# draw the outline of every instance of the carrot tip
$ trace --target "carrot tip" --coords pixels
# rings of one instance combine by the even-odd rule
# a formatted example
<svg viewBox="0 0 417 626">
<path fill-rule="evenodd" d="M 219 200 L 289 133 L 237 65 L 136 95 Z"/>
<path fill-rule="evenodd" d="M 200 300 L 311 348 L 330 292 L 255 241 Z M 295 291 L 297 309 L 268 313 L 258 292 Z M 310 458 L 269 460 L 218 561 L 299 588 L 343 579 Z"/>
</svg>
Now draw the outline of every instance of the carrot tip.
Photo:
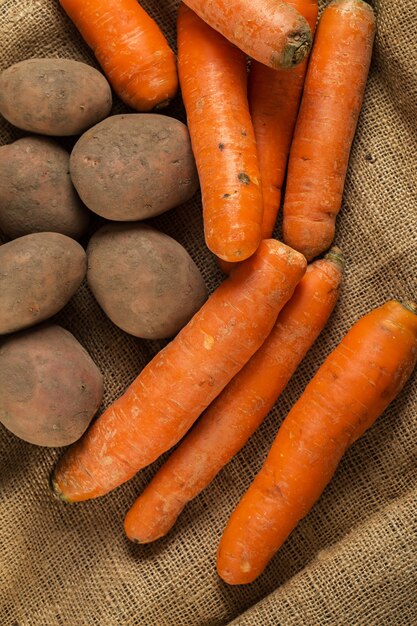
<svg viewBox="0 0 417 626">
<path fill-rule="evenodd" d="M 63 502 L 71 504 L 73 502 L 65 496 L 58 486 L 58 485 L 54 478 L 54 474 L 51 474 L 49 484 L 51 493 L 55 498 Z"/>
<path fill-rule="evenodd" d="M 295 50 L 293 57 L 293 65 L 297 65 L 299 64 L 306 58 L 310 51 L 312 44 L 312 40 L 308 39 Z"/>
<path fill-rule="evenodd" d="M 335 246 L 333 246 L 325 256 L 325 260 L 326 259 L 338 265 L 343 269 L 344 269 L 345 265 L 345 258 L 342 251 L 339 247 Z"/>
<path fill-rule="evenodd" d="M 135 538 L 131 537 L 127 535 L 126 534 L 127 539 L 131 542 L 138 545 L 142 545 L 144 543 L 139 540 Z"/>
<path fill-rule="evenodd" d="M 151 538 L 146 540 L 142 540 L 136 537 L 129 536 L 125 530 L 126 537 L 127 537 L 129 541 L 135 544 L 140 545 L 145 545 L 151 543 L 157 539 L 159 539 L 162 535 L 158 537 L 154 538 Z"/>
<path fill-rule="evenodd" d="M 402 302 L 401 301 L 402 306 L 411 312 L 417 315 L 417 302 L 407 300 Z"/>
<path fill-rule="evenodd" d="M 172 99 L 168 98 L 158 103 L 154 108 L 155 111 L 166 108 L 170 103 Z"/>
<path fill-rule="evenodd" d="M 277 69 L 290 69 L 300 64 L 307 56 L 311 50 L 313 38 L 310 30 L 307 25 L 306 30 L 302 30 L 295 32 L 288 42 L 287 45 L 279 58 L 276 58 L 275 53 L 270 59 L 271 66 Z"/>
</svg>

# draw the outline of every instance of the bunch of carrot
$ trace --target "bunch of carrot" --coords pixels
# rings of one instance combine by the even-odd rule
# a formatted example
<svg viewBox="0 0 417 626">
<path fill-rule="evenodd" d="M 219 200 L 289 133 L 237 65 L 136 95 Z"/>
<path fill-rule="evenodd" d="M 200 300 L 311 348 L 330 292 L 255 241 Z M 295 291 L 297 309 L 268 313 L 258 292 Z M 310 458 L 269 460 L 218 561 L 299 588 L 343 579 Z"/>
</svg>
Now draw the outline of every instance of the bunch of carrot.
<svg viewBox="0 0 417 626">
<path fill-rule="evenodd" d="M 306 56 L 301 57 L 290 71 L 285 65 L 268 67 L 261 55 L 254 55 L 247 85 L 244 45 L 234 46 L 229 28 L 234 32 L 232 16 L 226 24 L 214 19 L 204 3 L 188 0 L 186 4 L 197 12 L 181 5 L 178 16 L 178 59 L 180 83 L 201 184 L 206 242 L 210 250 L 219 257 L 221 266 L 227 271 L 232 267 L 226 264 L 243 260 L 253 253 L 261 239 L 272 236 L 281 199 L 281 192 L 289 158 L 283 221 L 284 241 L 301 252 L 310 260 L 327 250 L 333 241 L 335 217 L 340 208 L 349 154 L 361 107 L 371 56 L 375 27 L 373 11 L 363 0 L 335 0 L 325 10 L 320 21 L 308 69 Z M 304 16 L 307 30 L 314 32 L 318 13 L 317 0 L 290 0 L 279 5 Z M 299 107 L 305 79 L 305 84 L 300 111 Z"/>
<path fill-rule="evenodd" d="M 333 0 L 321 15 L 309 64 L 307 60 L 318 15 L 317 0 L 236 0 L 230 10 L 223 1 L 185 0 L 178 12 L 178 72 L 201 185 L 206 244 L 230 274 L 173 341 L 152 360 L 121 397 L 100 416 L 83 438 L 67 451 L 51 477 L 54 494 L 70 503 L 108 494 L 185 437 L 134 504 L 125 518 L 125 532 L 131 540 L 146 544 L 168 533 L 186 504 L 199 494 L 241 449 L 272 408 L 304 356 L 324 328 L 339 298 L 344 264 L 342 252 L 334 247 L 321 259 L 312 261 L 330 248 L 334 237 L 335 219 L 341 205 L 348 160 L 365 89 L 375 31 L 374 12 L 364 0 Z M 417 305 L 391 301 L 360 318 L 318 370 L 281 425 L 263 467 L 230 518 L 219 546 L 217 566 L 219 575 L 230 584 L 250 583 L 259 575 L 302 517 L 308 513 L 331 479 L 344 452 L 373 424 L 406 383 L 417 361 Z M 134 0 L 123 0 L 123 8 L 110 1 L 59 0 L 93 49 L 123 100 L 142 111 L 166 103 L 176 91 L 176 72 L 173 57 L 161 32 Z M 285 177 L 287 175 L 283 214 L 284 243 L 272 239 Z M 137 55 L 146 80 L 142 83 L 132 69 L 131 55 Z M 253 57 L 248 80 L 246 54 Z M 121 49 L 110 44 L 115 35 Z"/>
</svg>

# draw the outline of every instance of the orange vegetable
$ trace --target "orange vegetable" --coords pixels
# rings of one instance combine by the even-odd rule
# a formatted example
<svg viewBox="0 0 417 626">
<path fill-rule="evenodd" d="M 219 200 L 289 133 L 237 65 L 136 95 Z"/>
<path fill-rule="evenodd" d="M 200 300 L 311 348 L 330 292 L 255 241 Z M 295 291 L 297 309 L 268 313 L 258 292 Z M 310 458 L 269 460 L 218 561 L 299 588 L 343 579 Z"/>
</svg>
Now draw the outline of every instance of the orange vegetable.
<svg viewBox="0 0 417 626">
<path fill-rule="evenodd" d="M 202 196 L 205 237 L 208 248 L 225 261 L 244 260 L 254 253 L 261 240 L 261 226 L 263 209 L 256 144 L 247 98 L 246 56 L 217 32 L 204 23 L 196 14 L 185 6 L 181 4 L 178 15 L 178 68 L 183 99 L 186 110 L 189 130 L 199 176 Z"/>
<path fill-rule="evenodd" d="M 311 32 L 305 19 L 287 3 L 282 0 L 234 0 L 230 3 L 223 0 L 186 0 L 186 4 L 201 17 L 204 21 L 247 54 L 266 65 L 279 69 L 288 69 L 300 63 L 309 52 L 312 41 Z"/>
<path fill-rule="evenodd" d="M 362 103 L 370 63 L 375 32 L 375 18 L 371 6 L 361 0 L 334 0 L 325 10 L 319 23 L 306 78 L 302 100 L 290 153 L 284 206 L 283 223 L 284 240 L 287 244 L 303 253 L 309 261 L 320 254 L 330 246 L 335 234 L 335 218 L 340 209 L 350 151 Z"/>
<path fill-rule="evenodd" d="M 411 374 L 417 359 L 417 306 L 390 301 L 359 320 L 325 361 L 289 413 L 280 428 L 263 467 L 229 519 L 218 549 L 217 570 L 222 579 L 231 584 L 243 584 L 251 582 L 258 576 L 298 523 L 310 510 L 331 479 L 344 452 L 365 430 L 369 428 L 398 394 Z"/>
<path fill-rule="evenodd" d="M 92 49 L 113 88 L 125 104 L 139 111 L 147 111 L 167 105 L 177 91 L 178 84 L 175 57 L 164 36 L 155 22 L 135 0 L 63 0 L 59 3 L 78 29 L 86 42 Z"/>
<path fill-rule="evenodd" d="M 256 254 L 233 272 L 233 276 L 220 285 L 200 310 L 173 340 L 144 369 L 123 395 L 101 415 L 82 439 L 69 449 L 59 463 L 52 481 L 55 494 L 67 501 L 79 501 L 101 496 L 128 480 L 138 471 L 152 462 L 179 441 L 197 418 L 262 344 L 274 325 L 278 312 L 291 296 L 297 283 L 305 272 L 306 263 L 303 256 L 277 241 L 265 240 L 261 244 Z"/>
<path fill-rule="evenodd" d="M 252 61 L 249 78 L 249 103 L 257 145 L 264 208 L 262 228 L 262 238 L 268 238 L 272 236 L 281 200 L 281 190 L 284 180 L 288 156 L 302 92 L 307 65 L 307 58 L 300 64 L 291 70 L 274 70 L 256 61 Z M 285 0 L 303 15 L 308 21 L 311 31 L 314 32 L 318 13 L 318 7 L 317 0 Z"/>
<path fill-rule="evenodd" d="M 282 310 L 272 331 L 260 348 L 214 401 L 149 484 L 128 513 L 125 520 L 125 532 L 130 539 L 143 543 L 151 542 L 166 534 L 172 527 L 185 505 L 208 485 L 227 462 L 241 449 L 265 418 L 308 350 L 323 328 L 335 305 L 339 294 L 342 275 L 342 257 L 337 250 L 330 252 L 327 259 L 314 262 L 298 284 L 291 299 Z"/>
</svg>

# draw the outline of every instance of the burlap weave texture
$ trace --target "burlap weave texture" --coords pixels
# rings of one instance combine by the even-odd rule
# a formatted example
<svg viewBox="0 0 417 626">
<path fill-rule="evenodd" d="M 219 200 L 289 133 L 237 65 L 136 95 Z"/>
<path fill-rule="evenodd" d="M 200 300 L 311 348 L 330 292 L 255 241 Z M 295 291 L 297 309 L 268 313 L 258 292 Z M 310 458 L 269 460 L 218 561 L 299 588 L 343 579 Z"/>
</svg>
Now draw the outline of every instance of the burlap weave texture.
<svg viewBox="0 0 417 626">
<path fill-rule="evenodd" d="M 310 352 L 267 420 L 238 456 L 222 472 L 204 493 L 187 507 L 170 535 L 151 546 L 135 546 L 124 537 L 122 524 L 125 513 L 164 459 L 139 473 L 136 478 L 102 499 L 70 507 L 57 503 L 49 494 L 48 477 L 61 451 L 39 448 L 18 440 L 1 427 L 0 582 L 0 626 L 219 626 L 233 623 L 246 626 L 291 625 L 417 625 L 416 593 L 417 514 L 416 483 L 417 378 L 415 374 L 399 397 L 372 428 L 345 456 L 335 477 L 310 515 L 302 522 L 261 577 L 252 585 L 233 589 L 222 583 L 215 573 L 215 552 L 228 516 L 262 464 L 278 426 L 321 362 L 357 318 L 391 297 L 415 299 L 417 245 L 416 208 L 416 144 L 417 46 L 413 29 L 417 16 L 416 0 L 374 0 L 378 31 L 365 101 L 351 157 L 342 211 L 338 221 L 337 243 L 345 251 L 347 263 L 343 295 L 324 333 Z M 72 58 L 96 65 L 93 57 L 55 0 L 0 0 L 0 70 L 26 58 L 39 56 Z M 56 320 L 72 332 L 90 353 L 105 375 L 104 406 L 117 397 L 163 344 L 131 338 L 110 323 L 84 285 Z M 150 222 L 183 244 L 199 266 L 211 291 L 222 277 L 203 241 L 199 194 L 191 202 Z M 170 0 L 146 0 L 141 4 L 154 16 L 175 48 L 175 18 L 177 2 Z M 23 135 L 0 119 L 0 143 L 7 143 Z M 186 120 L 179 96 L 165 113 Z M 116 99 L 113 112 L 125 110 Z"/>
</svg>

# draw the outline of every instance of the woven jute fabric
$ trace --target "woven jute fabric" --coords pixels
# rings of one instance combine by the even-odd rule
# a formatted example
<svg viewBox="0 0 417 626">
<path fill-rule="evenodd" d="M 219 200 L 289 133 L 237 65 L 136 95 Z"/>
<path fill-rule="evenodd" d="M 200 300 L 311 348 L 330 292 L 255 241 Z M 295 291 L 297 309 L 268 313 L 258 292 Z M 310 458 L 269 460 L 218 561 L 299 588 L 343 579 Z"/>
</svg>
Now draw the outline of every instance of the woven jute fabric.
<svg viewBox="0 0 417 626">
<path fill-rule="evenodd" d="M 415 189 L 416 179 L 416 44 L 413 26 L 417 17 L 415 0 L 374 0 L 378 30 L 365 101 L 352 151 L 342 210 L 337 222 L 337 243 L 344 251 L 347 261 L 344 291 L 330 322 L 259 431 L 204 492 L 188 506 L 169 535 L 153 545 L 137 546 L 125 539 L 122 525 L 125 513 L 167 455 L 111 494 L 94 501 L 66 507 L 50 497 L 48 477 L 62 451 L 36 447 L 20 441 L 0 426 L 1 452 L 0 544 L 0 626 L 210 626 L 232 624 L 251 626 L 286 625 L 417 625 L 417 533 L 416 464 L 417 392 L 416 375 L 370 431 L 346 453 L 332 482 L 310 514 L 300 524 L 259 579 L 251 585 L 230 588 L 216 576 L 215 558 L 218 542 L 229 515 L 262 464 L 279 425 L 320 364 L 356 319 L 390 298 L 415 299 L 417 246 Z M 83 343 L 105 376 L 104 408 L 120 394 L 163 344 L 132 338 L 115 327 L 98 307 L 85 284 L 56 319 Z M 96 61 L 55 0 L 0 0 L 0 70 L 22 59 L 40 56 L 72 58 L 97 66 Z M 150 222 L 183 244 L 200 267 L 210 291 L 218 285 L 222 277 L 204 243 L 199 194 L 192 201 Z M 142 3 L 160 25 L 175 49 L 176 1 L 147 0 Z M 2 120 L 0 124 L 0 143 L 7 143 L 23 135 Z M 164 113 L 186 120 L 179 96 Z M 113 113 L 125 110 L 115 99 Z"/>
</svg>

